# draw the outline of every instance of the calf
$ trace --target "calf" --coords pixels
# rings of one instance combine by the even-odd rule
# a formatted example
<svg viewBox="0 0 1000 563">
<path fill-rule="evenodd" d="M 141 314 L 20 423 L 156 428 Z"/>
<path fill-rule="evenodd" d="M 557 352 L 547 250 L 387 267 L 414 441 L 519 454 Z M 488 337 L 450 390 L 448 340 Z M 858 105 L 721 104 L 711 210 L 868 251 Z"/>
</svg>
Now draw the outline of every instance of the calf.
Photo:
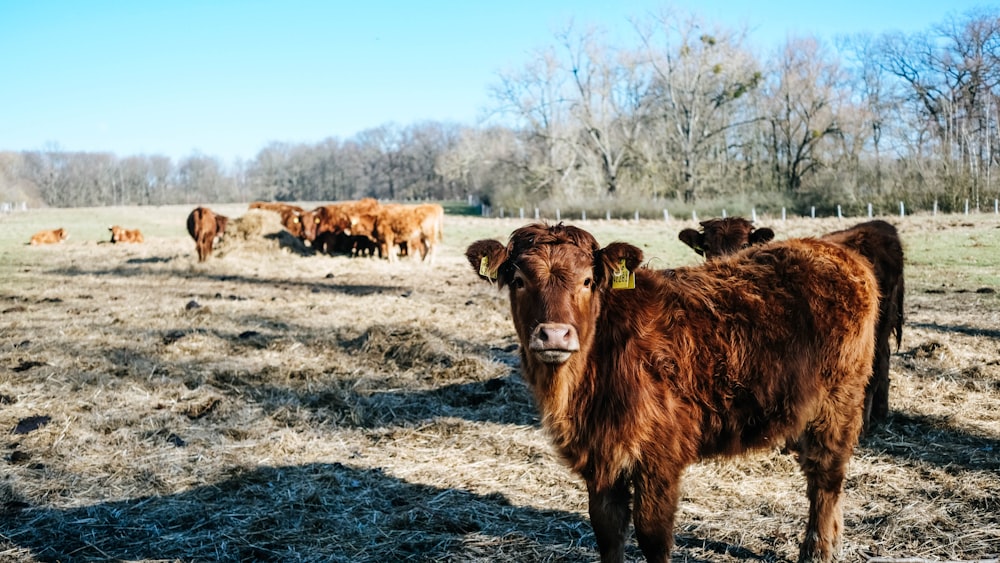
<svg viewBox="0 0 1000 563">
<path fill-rule="evenodd" d="M 639 268 L 643 251 L 627 243 L 612 243 L 602 249 L 590 233 L 571 226 L 534 224 L 514 230 L 506 247 L 496 240 L 479 240 L 468 247 L 466 257 L 481 277 L 508 288 L 512 319 L 520 344 L 521 370 L 559 454 L 587 483 L 591 521 L 603 562 L 622 561 L 630 511 L 639 545 L 648 562 L 669 562 L 682 469 L 700 459 L 774 447 L 794 439 L 807 484 L 809 517 L 798 560 L 829 562 L 839 546 L 843 525 L 841 498 L 846 469 L 860 430 L 864 391 L 872 363 L 879 290 L 870 268 L 858 254 L 837 244 L 811 239 L 794 240 L 758 247 L 699 266 L 675 269 L 670 274 Z"/>
<path fill-rule="evenodd" d="M 114 225 L 108 228 L 111 234 L 110 243 L 140 243 L 144 242 L 144 237 L 139 229 L 126 229 L 118 225 Z"/>
<path fill-rule="evenodd" d="M 876 327 L 876 348 L 871 379 L 866 390 L 864 415 L 864 432 L 868 432 L 873 425 L 883 422 L 889 414 L 889 371 L 891 351 L 890 340 L 894 334 L 897 350 L 901 344 L 903 319 L 904 289 L 904 254 L 900 238 L 894 225 L 881 220 L 873 220 L 821 236 L 825 240 L 837 243 L 857 251 L 871 264 L 877 278 L 880 291 L 879 316 Z M 701 221 L 702 233 L 688 228 L 679 233 L 679 238 L 709 260 L 733 253 L 752 245 L 768 242 L 774 237 L 774 231 L 766 228 L 754 230 L 751 221 L 738 217 Z"/>
<path fill-rule="evenodd" d="M 206 207 L 196 207 L 189 215 L 187 219 L 187 229 L 190 235 L 195 240 L 199 263 L 206 261 L 211 254 L 215 240 L 223 235 L 228 221 L 228 217 L 216 214 Z"/>
<path fill-rule="evenodd" d="M 58 229 L 45 230 L 35 233 L 30 239 L 29 245 L 37 245 L 61 243 L 68 238 L 68 232 L 63 228 L 56 228 Z"/>
<path fill-rule="evenodd" d="M 687 228 L 679 232 L 679 239 L 689 246 L 697 253 L 711 259 L 736 252 L 751 245 L 765 243 L 773 239 L 775 235 L 774 231 L 768 228 L 755 229 L 752 222 L 741 217 L 732 218 L 712 219 L 700 222 L 703 231 Z"/>
</svg>

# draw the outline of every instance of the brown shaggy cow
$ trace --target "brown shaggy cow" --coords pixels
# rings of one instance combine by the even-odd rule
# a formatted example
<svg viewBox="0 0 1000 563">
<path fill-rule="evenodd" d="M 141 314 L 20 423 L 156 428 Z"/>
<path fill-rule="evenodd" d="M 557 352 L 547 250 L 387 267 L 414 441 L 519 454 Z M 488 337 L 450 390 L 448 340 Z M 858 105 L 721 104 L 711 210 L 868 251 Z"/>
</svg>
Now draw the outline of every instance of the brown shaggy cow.
<svg viewBox="0 0 1000 563">
<path fill-rule="evenodd" d="M 889 409 L 888 403 L 890 382 L 889 373 L 891 351 L 890 340 L 894 333 L 897 350 L 901 345 L 904 303 L 904 252 L 896 227 L 882 220 L 873 220 L 842 230 L 823 235 L 822 239 L 841 244 L 858 252 L 871 263 L 878 281 L 880 292 L 879 317 L 876 327 L 876 351 L 871 379 L 866 390 L 863 431 L 867 433 L 873 425 L 883 422 L 888 417 Z M 679 233 L 679 238 L 708 260 L 730 254 L 751 245 L 765 243 L 774 237 L 773 230 L 765 228 L 754 230 L 751 222 L 738 216 L 701 222 L 703 233 L 688 228 Z"/>
<path fill-rule="evenodd" d="M 752 245 L 765 243 L 773 239 L 775 235 L 774 231 L 768 228 L 754 229 L 752 222 L 741 217 L 713 219 L 700 222 L 703 231 L 687 228 L 679 232 L 679 239 L 689 246 L 697 253 L 711 259 L 724 255 L 731 254 Z"/>
<path fill-rule="evenodd" d="M 67 239 L 69 235 L 65 229 L 61 228 L 39 231 L 32 236 L 28 245 L 39 245 L 60 243 Z"/>
<path fill-rule="evenodd" d="M 871 370 L 879 292 L 870 267 L 853 250 L 811 238 L 761 246 L 695 267 L 679 268 L 670 274 L 639 268 L 642 250 L 620 241 L 601 248 L 591 234 L 573 226 L 532 224 L 515 230 L 506 246 L 495 240 L 476 241 L 465 254 L 480 277 L 509 288 L 511 314 L 520 344 L 521 368 L 549 433 L 562 458 L 587 482 L 589 510 L 602 561 L 622 561 L 630 511 L 639 545 L 648 562 L 668 562 L 682 469 L 701 458 L 736 455 L 752 449 L 773 448 L 795 439 L 811 508 L 799 560 L 830 562 L 839 546 L 843 525 L 841 498 L 846 468 L 861 427 L 864 388 Z"/>
<path fill-rule="evenodd" d="M 216 238 L 223 236 L 228 221 L 228 217 L 216 214 L 206 207 L 196 207 L 189 215 L 187 219 L 187 230 L 196 243 L 199 263 L 206 261 L 211 254 Z"/>
<path fill-rule="evenodd" d="M 276 212 L 280 215 L 282 224 L 292 235 L 301 239 L 303 231 L 302 216 L 306 211 L 299 206 L 280 202 L 275 202 L 255 201 L 250 203 L 248 207 L 250 210 L 257 209 Z"/>
<path fill-rule="evenodd" d="M 140 243 L 144 242 L 144 237 L 139 229 L 126 229 L 118 225 L 114 225 L 108 228 L 111 234 L 110 243 Z"/>
<path fill-rule="evenodd" d="M 418 205 L 386 205 L 381 207 L 375 218 L 373 237 L 379 249 L 380 256 L 387 257 L 391 262 L 397 259 L 396 247 L 405 248 L 407 255 L 420 255 L 423 260 L 430 258 L 430 263 L 434 262 L 434 249 L 443 236 L 443 208 L 437 204 L 420 204 Z"/>
</svg>

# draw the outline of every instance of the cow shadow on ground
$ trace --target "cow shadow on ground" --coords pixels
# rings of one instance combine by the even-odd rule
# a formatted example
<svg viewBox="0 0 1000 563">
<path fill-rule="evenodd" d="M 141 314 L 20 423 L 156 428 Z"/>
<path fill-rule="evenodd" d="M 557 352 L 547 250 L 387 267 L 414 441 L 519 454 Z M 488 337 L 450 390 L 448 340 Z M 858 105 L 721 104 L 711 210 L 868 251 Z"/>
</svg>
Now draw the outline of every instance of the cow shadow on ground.
<svg viewBox="0 0 1000 563">
<path fill-rule="evenodd" d="M 860 440 L 860 447 L 873 453 L 891 456 L 899 460 L 973 471 L 1000 471 L 1000 438 L 956 428 L 948 418 L 891 411 L 888 420 Z"/>
<path fill-rule="evenodd" d="M 969 336 L 980 337 L 985 337 L 995 339 L 1000 339 L 1000 330 L 977 327 L 966 325 L 944 325 L 936 323 L 908 323 L 908 326 L 922 328 L 939 332 L 950 333 L 957 333 Z"/>
<path fill-rule="evenodd" d="M 463 490 L 408 482 L 377 468 L 363 468 L 337 462 L 246 469 L 232 468 L 229 478 L 178 493 L 106 502 L 66 509 L 31 508 L 9 484 L 3 484 L 5 501 L 0 526 L 1 545 L 8 554 L 16 549 L 29 552 L 31 560 L 73 562 L 118 560 L 251 561 L 339 561 L 355 563 L 393 561 L 485 561 L 517 554 L 519 561 L 593 561 L 597 548 L 588 520 L 579 513 L 513 505 L 502 493 L 478 494 Z M 689 551 L 684 560 L 696 562 L 711 561 L 711 553 L 723 553 L 738 559 L 773 561 L 782 559 L 772 552 L 761 554 L 737 545 L 685 535 L 676 537 L 677 551 Z M 632 538 L 625 547 L 630 561 L 642 558 Z"/>
<path fill-rule="evenodd" d="M 337 293 L 353 296 L 363 296 L 383 294 L 402 294 L 413 289 L 409 286 L 378 284 L 346 284 L 334 282 L 329 279 L 319 280 L 259 277 L 229 274 L 219 274 L 189 269 L 162 269 L 154 271 L 137 265 L 132 267 L 122 266 L 111 268 L 83 268 L 78 266 L 45 271 L 47 273 L 59 276 L 96 276 L 151 277 L 155 279 L 164 276 L 187 280 L 200 278 L 209 281 L 228 282 L 253 286 L 266 286 L 274 288 L 297 290 L 307 290 L 313 293 Z M 154 263 L 155 258 L 146 258 L 142 264 Z"/>
<path fill-rule="evenodd" d="M 379 469 L 353 467 L 340 463 L 317 463 L 300 466 L 260 467 L 249 470 L 234 469 L 230 478 L 175 494 L 131 499 L 66 509 L 31 509 L 19 504 L 0 520 L 0 534 L 41 561 L 171 560 L 230 561 L 314 561 L 459 560 L 480 558 L 505 541 L 525 549 L 526 559 L 547 560 L 560 554 L 582 561 L 590 558 L 595 545 L 587 520 L 575 513 L 513 506 L 503 494 L 482 495 L 460 490 L 406 482 Z"/>
</svg>

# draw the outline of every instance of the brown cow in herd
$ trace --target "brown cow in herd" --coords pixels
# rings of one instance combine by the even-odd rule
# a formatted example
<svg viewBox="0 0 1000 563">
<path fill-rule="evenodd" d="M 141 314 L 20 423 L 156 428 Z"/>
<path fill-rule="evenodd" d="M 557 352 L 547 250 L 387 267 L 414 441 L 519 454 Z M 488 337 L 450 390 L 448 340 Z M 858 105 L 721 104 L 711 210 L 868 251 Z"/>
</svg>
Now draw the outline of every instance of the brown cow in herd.
<svg viewBox="0 0 1000 563">
<path fill-rule="evenodd" d="M 640 548 L 648 562 L 669 562 L 682 469 L 701 458 L 734 455 L 793 441 L 807 482 L 809 517 L 798 560 L 828 562 L 835 556 L 843 530 L 841 499 L 847 464 L 860 431 L 865 387 L 871 370 L 878 303 L 877 281 L 864 259 L 850 248 L 817 239 L 799 239 L 758 246 L 726 258 L 665 272 L 639 268 L 643 251 L 620 241 L 601 248 L 591 234 L 573 226 L 532 224 L 515 230 L 506 246 L 495 240 L 481 240 L 467 247 L 467 258 L 480 277 L 508 288 L 512 318 L 520 344 L 521 371 L 532 391 L 544 424 L 561 456 L 587 483 L 591 521 L 603 562 L 622 561 L 630 512 Z"/>
<path fill-rule="evenodd" d="M 30 239 L 29 245 L 40 245 L 61 243 L 69 237 L 68 232 L 63 228 L 53 229 L 40 231 L 34 234 Z"/>
<path fill-rule="evenodd" d="M 144 243 L 144 237 L 139 229 L 126 229 L 118 225 L 114 225 L 108 228 L 111 234 L 110 243 Z"/>
<path fill-rule="evenodd" d="M 228 221 L 228 217 L 216 214 L 206 207 L 196 207 L 189 215 L 187 219 L 187 230 L 196 243 L 199 263 L 206 261 L 211 254 L 215 240 L 223 235 Z"/>
<path fill-rule="evenodd" d="M 303 229 L 303 225 L 302 221 L 305 211 L 302 207 L 281 202 L 259 201 L 255 201 L 250 203 L 248 207 L 250 210 L 257 209 L 275 212 L 279 214 L 283 227 L 295 237 L 302 238 Z"/>
<path fill-rule="evenodd" d="M 874 424 L 882 423 L 889 415 L 889 372 L 891 351 L 890 340 L 894 333 L 897 349 L 901 346 L 904 296 L 904 253 L 897 229 L 886 221 L 874 220 L 858 224 L 850 228 L 822 235 L 822 239 L 843 245 L 856 251 L 866 258 L 873 267 L 880 288 L 879 317 L 876 327 L 876 350 L 871 380 L 866 391 L 865 406 L 863 415 L 864 431 L 868 432 Z M 755 229 L 750 221 L 740 217 L 731 217 L 700 222 L 702 233 L 692 229 L 684 229 L 679 234 L 680 239 L 709 260 L 734 253 L 751 245 L 766 243 L 774 238 L 774 232 L 767 228 Z"/>
</svg>

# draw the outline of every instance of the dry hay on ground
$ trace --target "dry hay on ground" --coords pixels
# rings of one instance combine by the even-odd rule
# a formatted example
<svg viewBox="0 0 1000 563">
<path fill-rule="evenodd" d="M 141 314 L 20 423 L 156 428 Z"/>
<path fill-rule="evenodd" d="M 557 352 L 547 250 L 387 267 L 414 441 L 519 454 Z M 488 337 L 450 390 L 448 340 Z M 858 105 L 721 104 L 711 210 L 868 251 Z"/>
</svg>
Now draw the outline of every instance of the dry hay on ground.
<svg viewBox="0 0 1000 563">
<path fill-rule="evenodd" d="M 582 484 L 555 458 L 518 372 L 517 348 L 505 295 L 475 279 L 460 253 L 468 241 L 456 233 L 445 242 L 435 269 L 417 263 L 275 253 L 269 246 L 255 254 L 237 250 L 204 265 L 176 251 L 191 241 L 152 241 L 146 251 L 163 259 L 135 259 L 96 245 L 76 246 L 10 270 L 12 283 L 0 289 L 0 419 L 5 477 L 0 483 L 0 560 L 21 562 L 134 560 L 229 561 L 594 561 L 596 553 Z M 912 271 L 903 348 L 892 357 L 892 414 L 887 425 L 863 440 L 850 466 L 845 498 L 845 561 L 862 561 L 871 555 L 959 561 L 995 557 L 1000 550 L 1000 345 L 998 296 L 959 286 L 940 293 L 919 275 L 919 264 Z M 806 518 L 804 483 L 791 456 L 765 451 L 747 458 L 698 464 L 687 471 L 678 519 L 676 561 L 794 561 Z M 660 225 L 627 226 L 630 236 L 645 241 Z M 490 233 L 502 237 L 515 223 L 489 223 Z M 633 541 L 627 560 L 641 560 Z"/>
<path fill-rule="evenodd" d="M 304 256 L 311 254 L 311 250 L 296 237 L 284 229 L 278 214 L 270 211 L 251 209 L 241 216 L 232 218 L 228 222 L 222 240 L 213 248 L 218 258 L 223 258 L 232 254 L 243 255 L 256 255 L 274 253 L 282 250 Z"/>
</svg>

